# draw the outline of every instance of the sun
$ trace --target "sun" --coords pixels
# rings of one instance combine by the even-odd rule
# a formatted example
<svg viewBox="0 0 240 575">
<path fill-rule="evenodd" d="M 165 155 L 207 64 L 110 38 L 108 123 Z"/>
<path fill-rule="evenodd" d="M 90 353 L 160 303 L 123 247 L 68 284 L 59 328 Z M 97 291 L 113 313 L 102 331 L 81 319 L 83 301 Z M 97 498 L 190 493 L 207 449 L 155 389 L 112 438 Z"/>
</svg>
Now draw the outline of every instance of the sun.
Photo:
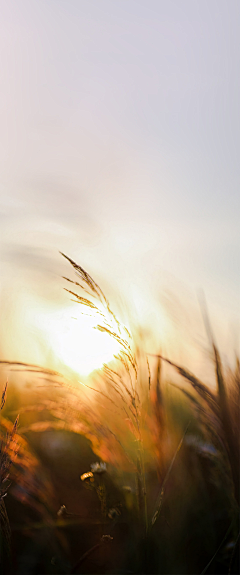
<svg viewBox="0 0 240 575">
<path fill-rule="evenodd" d="M 107 333 L 103 333 L 94 328 L 98 323 L 98 318 L 93 316 L 85 315 L 78 310 L 76 305 L 54 313 L 44 320 L 46 330 L 48 335 L 48 341 L 54 356 L 63 364 L 80 375 L 89 375 L 93 370 L 98 369 L 113 359 L 115 354 L 119 354 L 120 346 L 117 341 L 112 338 Z"/>
</svg>

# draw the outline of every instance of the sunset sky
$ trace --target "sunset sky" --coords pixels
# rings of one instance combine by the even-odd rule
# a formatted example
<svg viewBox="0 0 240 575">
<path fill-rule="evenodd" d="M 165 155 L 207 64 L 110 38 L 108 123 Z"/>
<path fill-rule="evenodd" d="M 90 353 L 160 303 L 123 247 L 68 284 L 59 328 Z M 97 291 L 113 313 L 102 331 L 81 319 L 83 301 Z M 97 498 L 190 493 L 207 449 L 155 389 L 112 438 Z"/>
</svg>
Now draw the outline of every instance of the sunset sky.
<svg viewBox="0 0 240 575">
<path fill-rule="evenodd" d="M 66 345 L 72 312 L 61 275 L 72 275 L 71 268 L 58 252 L 64 252 L 88 270 L 104 288 L 111 301 L 124 308 L 124 301 L 143 325 L 154 325 L 158 320 L 158 307 L 167 301 L 172 315 L 171 298 L 178 300 L 191 311 L 200 288 L 205 292 L 210 312 L 228 339 L 235 339 L 240 319 L 240 190 L 239 186 L 240 116 L 239 112 L 240 92 L 240 0 L 93 0 L 0 0 L 0 109 L 1 121 L 0 183 L 1 339 L 1 355 L 29 361 L 43 361 L 42 349 L 44 334 L 49 336 L 49 356 Z M 65 340 L 54 342 L 63 329 Z"/>
</svg>

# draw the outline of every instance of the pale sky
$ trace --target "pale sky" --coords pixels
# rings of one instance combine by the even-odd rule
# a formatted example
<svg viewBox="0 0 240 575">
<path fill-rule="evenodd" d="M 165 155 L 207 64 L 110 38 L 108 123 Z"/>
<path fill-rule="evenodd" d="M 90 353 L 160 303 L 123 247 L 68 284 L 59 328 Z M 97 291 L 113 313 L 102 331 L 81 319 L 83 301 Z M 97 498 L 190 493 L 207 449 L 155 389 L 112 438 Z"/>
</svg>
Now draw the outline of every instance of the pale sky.
<svg viewBox="0 0 240 575">
<path fill-rule="evenodd" d="M 203 288 L 213 314 L 227 327 L 240 325 L 240 256 L 239 128 L 240 76 L 240 1 L 235 0 L 0 0 L 0 162 L 0 224 L 1 228 L 0 249 L 2 288 L 2 331 L 13 345 L 18 333 L 12 311 L 20 307 L 34 309 L 34 299 L 46 310 L 68 302 L 60 275 L 71 275 L 71 270 L 57 252 L 63 251 L 88 270 L 108 291 L 110 299 L 116 294 L 134 301 L 143 323 L 153 317 L 156 304 L 167 284 L 184 286 L 193 296 L 199 288 Z M 22 332 L 29 338 L 29 326 L 21 310 Z"/>
</svg>

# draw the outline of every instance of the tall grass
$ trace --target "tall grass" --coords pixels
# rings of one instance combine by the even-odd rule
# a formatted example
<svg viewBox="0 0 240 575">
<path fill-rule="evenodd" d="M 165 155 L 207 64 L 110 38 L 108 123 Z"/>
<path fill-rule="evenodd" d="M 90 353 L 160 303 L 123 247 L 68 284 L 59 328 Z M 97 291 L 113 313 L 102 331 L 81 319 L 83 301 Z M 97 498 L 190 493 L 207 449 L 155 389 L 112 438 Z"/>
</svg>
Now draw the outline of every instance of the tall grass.
<svg viewBox="0 0 240 575">
<path fill-rule="evenodd" d="M 239 507 L 240 489 L 240 463 L 239 459 L 240 447 L 239 420 L 240 422 L 240 405 L 239 401 L 240 393 L 240 377 L 239 358 L 236 359 L 236 369 L 228 374 L 230 397 L 227 389 L 227 385 L 224 376 L 220 356 L 215 343 L 212 343 L 215 366 L 217 389 L 217 393 L 210 391 L 207 385 L 200 381 L 192 374 L 187 370 L 176 364 L 163 356 L 157 356 L 175 368 L 178 373 L 189 383 L 200 399 L 200 402 L 195 395 L 191 395 L 186 389 L 180 388 L 183 393 L 190 401 L 197 412 L 197 416 L 206 434 L 221 452 L 222 456 L 226 458 L 227 460 L 233 487 L 233 491 L 236 503 Z"/>
<path fill-rule="evenodd" d="M 31 371 L 35 378 L 39 373 L 45 377 L 39 402 L 19 410 L 21 418 L 29 412 L 35 412 L 36 420 L 21 427 L 21 434 L 31 440 L 30 432 L 46 433 L 51 430 L 75 433 L 90 440 L 97 462 L 79 472 L 79 497 L 83 497 L 84 489 L 88 489 L 96 504 L 96 524 L 102 525 L 99 538 L 72 560 L 71 572 L 87 572 L 96 553 L 108 555 L 108 573 L 111 565 L 112 572 L 151 573 L 217 573 L 221 567 L 221 573 L 236 572 L 235 560 L 238 537 L 239 485 L 239 425 L 240 365 L 237 359 L 235 371 L 224 374 L 220 356 L 209 326 L 205 321 L 210 340 L 216 375 L 216 391 L 210 390 L 208 386 L 185 368 L 176 364 L 160 354 L 153 359 L 140 348 L 129 331 L 117 318 L 101 288 L 85 270 L 70 258 L 62 254 L 68 260 L 77 276 L 76 280 L 64 278 L 73 287 L 65 289 L 77 303 L 94 315 L 97 329 L 118 342 L 120 350 L 112 362 L 106 364 L 83 382 L 68 381 L 56 372 L 22 364 L 22 369 Z M 167 384 L 163 377 L 162 366 L 165 361 L 176 370 L 191 389 Z M 69 512 L 63 500 L 55 520 L 56 526 L 74 516 L 74 509 Z M 51 488 L 42 482 L 42 503 L 51 497 Z M 126 542 L 121 534 L 120 552 L 116 546 L 122 524 L 127 534 Z M 34 477 L 38 468 L 32 459 L 31 469 Z M 113 483 L 116 487 L 117 499 L 112 497 Z M 23 464 L 18 482 L 25 473 Z M 182 402 L 175 387 L 182 392 Z M 25 485 L 26 496 L 31 487 Z M 21 446 L 27 450 L 27 442 Z M 115 563 L 111 563 L 115 552 Z"/>
</svg>

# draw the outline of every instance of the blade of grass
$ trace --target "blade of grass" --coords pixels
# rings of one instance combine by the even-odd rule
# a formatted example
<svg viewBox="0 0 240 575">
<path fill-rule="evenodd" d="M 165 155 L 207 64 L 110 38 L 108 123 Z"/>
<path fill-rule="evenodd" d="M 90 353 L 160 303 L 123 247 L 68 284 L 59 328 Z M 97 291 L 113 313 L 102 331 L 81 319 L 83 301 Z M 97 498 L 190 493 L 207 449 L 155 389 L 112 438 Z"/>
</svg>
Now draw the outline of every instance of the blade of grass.
<svg viewBox="0 0 240 575">
<path fill-rule="evenodd" d="M 186 427 L 182 437 L 180 441 L 172 459 L 169 467 L 163 482 L 158 496 L 157 499 L 154 512 L 151 521 L 151 526 L 152 528 L 156 521 L 160 511 L 164 494 L 165 487 L 171 472 L 173 466 L 176 459 L 177 455 L 180 450 L 190 425 L 191 421 L 189 421 Z"/>
<path fill-rule="evenodd" d="M 219 546 L 214 554 L 211 559 L 205 567 L 203 571 L 202 571 L 200 575 L 205 575 L 205 574 L 209 567 L 216 557 L 226 539 L 233 525 L 233 521 L 232 521 L 225 534 Z"/>
</svg>

